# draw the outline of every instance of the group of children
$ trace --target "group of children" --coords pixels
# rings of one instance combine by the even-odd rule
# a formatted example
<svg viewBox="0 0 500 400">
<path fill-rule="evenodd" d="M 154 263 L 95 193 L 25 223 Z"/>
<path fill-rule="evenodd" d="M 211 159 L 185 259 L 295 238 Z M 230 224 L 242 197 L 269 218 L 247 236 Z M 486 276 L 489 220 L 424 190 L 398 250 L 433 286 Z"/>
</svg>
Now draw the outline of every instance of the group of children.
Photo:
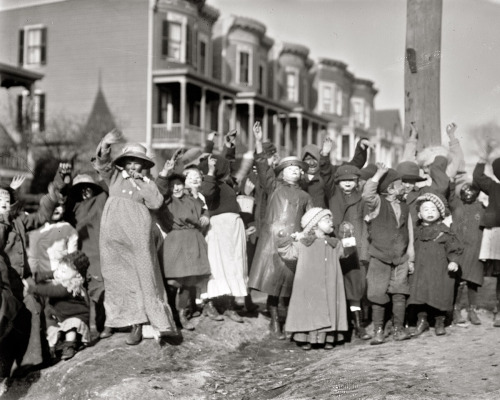
<svg viewBox="0 0 500 400">
<path fill-rule="evenodd" d="M 91 163 L 101 179 L 97 182 L 87 173 L 72 177 L 71 165 L 61 164 L 47 195 L 42 198 L 38 212 L 28 215 L 17 207 L 16 189 L 22 181 L 0 189 L 1 302 L 0 307 L 0 379 L 10 376 L 12 365 L 42 365 L 46 343 L 53 354 L 69 360 L 90 338 L 90 309 L 95 317 L 95 325 L 103 340 L 120 328 L 130 327 L 125 343 L 136 346 L 146 334 L 160 339 L 178 333 L 179 328 L 194 330 L 191 319 L 200 313 L 217 322 L 227 318 L 241 324 L 235 297 L 244 298 L 247 311 L 257 310 L 250 296 L 251 289 L 266 293 L 271 337 L 285 340 L 287 332 L 306 351 L 314 345 L 330 349 L 341 334 L 352 329 L 357 337 L 377 345 L 385 342 L 387 335 L 386 322 L 391 320 L 393 340 L 405 340 L 425 332 L 433 321 L 437 336 L 445 334 L 445 314 L 452 309 L 455 323 L 464 323 L 460 308 L 462 292 L 467 288 L 469 299 L 468 317 L 472 324 L 481 323 L 476 313 L 478 287 L 483 283 L 485 261 L 492 275 L 500 273 L 500 184 L 484 174 L 485 160 L 477 164 L 471 184 L 461 181 L 461 149 L 454 136 L 455 124 L 449 124 L 450 150 L 446 155 L 435 149 L 416 154 L 417 133 L 413 127 L 403 160 L 394 170 L 381 164 L 366 164 L 369 141 L 360 139 L 352 160 L 337 167 L 329 161 L 334 142 L 327 136 L 321 147 L 311 144 L 302 149 L 302 158 L 291 156 L 280 160 L 274 144 L 265 141 L 258 121 L 253 127 L 255 154 L 244 156 L 236 170 L 235 130 L 225 135 L 222 155 L 212 155 L 215 134 L 209 135 L 206 148 L 177 151 L 164 165 L 155 180 L 146 174 L 155 164 L 141 144 L 125 144 L 121 132 L 111 131 L 102 140 Z M 477 199 L 480 190 L 490 197 L 487 209 Z M 494 176 L 500 178 L 500 158 L 492 163 Z M 373 336 L 365 328 L 369 313 L 374 326 Z M 113 158 L 112 153 L 119 143 L 123 151 Z M 285 309 L 286 321 L 282 329 L 283 313 Z M 410 334 L 408 324 L 416 325 Z"/>
</svg>

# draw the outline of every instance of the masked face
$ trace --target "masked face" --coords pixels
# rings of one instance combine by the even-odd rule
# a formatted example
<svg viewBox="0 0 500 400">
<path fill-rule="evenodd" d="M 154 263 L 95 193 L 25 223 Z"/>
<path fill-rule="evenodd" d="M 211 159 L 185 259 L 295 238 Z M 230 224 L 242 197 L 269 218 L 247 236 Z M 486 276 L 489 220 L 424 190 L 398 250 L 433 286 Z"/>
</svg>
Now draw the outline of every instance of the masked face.
<svg viewBox="0 0 500 400">
<path fill-rule="evenodd" d="M 288 182 L 295 183 L 299 181 L 300 180 L 302 171 L 300 167 L 296 166 L 289 166 L 284 168 L 283 173 L 283 179 Z"/>
<path fill-rule="evenodd" d="M 10 194 L 7 190 L 3 189 L 0 189 L 0 213 L 6 213 L 10 212 L 11 208 L 11 203 Z"/>
<path fill-rule="evenodd" d="M 436 206 L 433 202 L 430 201 L 426 201 L 421 204 L 419 211 L 418 216 L 423 222 L 430 223 L 432 223 L 440 219 L 440 214 Z"/>
<path fill-rule="evenodd" d="M 52 222 L 58 222 L 62 220 L 64 212 L 64 208 L 61 204 L 54 209 L 51 219 Z"/>
<path fill-rule="evenodd" d="M 190 189 L 197 189 L 201 186 L 202 180 L 202 179 L 201 175 L 199 171 L 194 169 L 189 169 L 186 174 L 185 187 L 189 188 Z"/>
<path fill-rule="evenodd" d="M 130 175 L 133 175 L 133 173 L 141 173 L 143 169 L 144 165 L 144 161 L 142 159 L 134 157 L 126 157 L 124 163 L 124 168 L 126 172 Z"/>
<path fill-rule="evenodd" d="M 183 182 L 177 179 L 175 179 L 172 183 L 172 195 L 177 198 L 179 198 L 183 197 L 184 193 L 184 187 L 185 187 Z"/>
<path fill-rule="evenodd" d="M 318 160 L 317 160 L 313 157 L 311 155 L 307 154 L 305 158 L 303 159 L 309 166 L 307 173 L 311 175 L 314 175 L 319 169 L 319 165 Z"/>
<path fill-rule="evenodd" d="M 473 187 L 469 184 L 464 184 L 460 191 L 460 197 L 464 204 L 470 204 L 474 203 L 479 195 L 479 191 Z"/>
<path fill-rule="evenodd" d="M 407 195 L 412 191 L 414 190 L 415 184 L 414 182 L 410 182 L 406 181 L 407 182 L 402 182 L 404 193 L 406 195 Z"/>
<path fill-rule="evenodd" d="M 329 234 L 333 232 L 333 221 L 331 216 L 329 215 L 325 215 L 318 223 L 318 229 L 324 233 Z"/>
<path fill-rule="evenodd" d="M 355 180 L 343 180 L 339 182 L 339 186 L 343 193 L 347 194 L 351 194 L 353 190 L 357 187 L 357 181 Z"/>
<path fill-rule="evenodd" d="M 94 190 L 91 186 L 85 185 L 84 185 L 81 190 L 82 199 L 85 200 L 87 200 L 93 197 L 94 197 Z"/>
</svg>

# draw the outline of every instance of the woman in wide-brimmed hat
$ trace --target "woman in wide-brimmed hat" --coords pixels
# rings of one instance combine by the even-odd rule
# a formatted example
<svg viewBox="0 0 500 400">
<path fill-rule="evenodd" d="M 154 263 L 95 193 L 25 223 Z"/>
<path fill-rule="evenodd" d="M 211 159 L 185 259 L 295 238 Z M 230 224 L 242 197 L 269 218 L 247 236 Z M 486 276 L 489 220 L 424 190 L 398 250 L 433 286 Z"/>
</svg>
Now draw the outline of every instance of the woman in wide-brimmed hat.
<svg viewBox="0 0 500 400">
<path fill-rule="evenodd" d="M 155 164 L 146 154 L 146 150 L 141 144 L 129 144 L 124 147 L 122 153 L 112 161 L 110 145 L 123 139 L 120 132 L 112 131 L 106 135 L 98 146 L 94 167 L 109 186 L 109 197 L 102 214 L 100 237 L 101 267 L 106 293 L 105 299 L 106 325 L 111 328 L 131 326 L 132 330 L 126 341 L 127 344 L 136 345 L 142 340 L 142 325 L 149 323 L 160 334 L 170 334 L 176 331 L 175 326 L 163 284 L 154 239 L 150 210 L 156 210 L 163 204 L 163 198 L 155 183 L 142 174 L 143 170 L 151 168 Z"/>
</svg>

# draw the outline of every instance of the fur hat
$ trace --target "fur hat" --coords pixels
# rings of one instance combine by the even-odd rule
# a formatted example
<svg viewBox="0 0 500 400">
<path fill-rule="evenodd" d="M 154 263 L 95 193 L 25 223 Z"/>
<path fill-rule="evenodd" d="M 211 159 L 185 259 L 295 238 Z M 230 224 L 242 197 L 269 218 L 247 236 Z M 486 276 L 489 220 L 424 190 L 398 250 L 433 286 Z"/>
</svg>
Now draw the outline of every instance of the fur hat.
<svg viewBox="0 0 500 400">
<path fill-rule="evenodd" d="M 429 201 L 435 204 L 435 205 L 438 210 L 438 211 L 443 219 L 446 218 L 447 214 L 447 208 L 446 204 L 447 204 L 446 200 L 441 196 L 437 194 L 433 193 L 425 193 L 417 198 L 417 210 L 420 210 L 421 205 L 425 202 Z"/>
<path fill-rule="evenodd" d="M 282 159 L 281 160 L 278 165 L 275 169 L 275 174 L 277 175 L 285 168 L 289 166 L 297 166 L 301 168 L 304 172 L 307 172 L 308 168 L 308 164 L 303 161 L 301 161 L 298 157 L 294 156 L 290 156 Z"/>
<path fill-rule="evenodd" d="M 355 166 L 347 164 L 346 164 L 339 166 L 336 171 L 334 176 L 335 182 L 338 182 L 344 180 L 357 180 L 360 176 L 360 170 Z"/>
<path fill-rule="evenodd" d="M 332 216 L 331 210 L 318 207 L 313 207 L 304 214 L 301 219 L 301 225 L 305 233 L 310 232 L 313 227 L 325 216 L 328 215 Z"/>
<path fill-rule="evenodd" d="M 373 177 L 375 174 L 377 170 L 377 166 L 374 164 L 370 163 L 365 167 L 360 170 L 360 179 L 361 179 L 365 181 Z"/>
<path fill-rule="evenodd" d="M 397 171 L 391 168 L 389 168 L 387 172 L 381 179 L 378 186 L 378 192 L 381 193 L 385 193 L 390 184 L 399 179 L 401 179 L 401 177 Z"/>
<path fill-rule="evenodd" d="M 153 160 L 146 155 L 146 148 L 138 143 L 130 143 L 125 145 L 122 151 L 122 154 L 115 158 L 114 163 L 120 166 L 124 159 L 128 157 L 132 157 L 140 159 L 144 161 L 144 169 L 151 169 L 155 164 Z"/>
<path fill-rule="evenodd" d="M 424 177 L 420 176 L 419 168 L 417 164 L 413 162 L 409 161 L 403 161 L 396 166 L 396 171 L 400 174 L 403 181 L 419 182 L 427 180 Z"/>
<path fill-rule="evenodd" d="M 420 167 L 428 166 L 433 163 L 435 158 L 438 156 L 442 156 L 448 159 L 449 157 L 449 151 L 445 147 L 441 146 L 435 146 L 431 147 L 428 147 L 420 151 L 417 155 L 417 162 Z"/>
</svg>

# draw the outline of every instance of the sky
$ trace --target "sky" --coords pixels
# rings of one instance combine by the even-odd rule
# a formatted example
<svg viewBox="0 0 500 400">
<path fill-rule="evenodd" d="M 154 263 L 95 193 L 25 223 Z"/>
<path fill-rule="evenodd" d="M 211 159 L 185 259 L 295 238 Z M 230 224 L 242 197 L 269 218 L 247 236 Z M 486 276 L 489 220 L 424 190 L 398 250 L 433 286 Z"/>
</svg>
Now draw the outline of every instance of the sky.
<svg viewBox="0 0 500 400">
<path fill-rule="evenodd" d="M 373 80 L 379 92 L 375 100 L 375 109 L 399 109 L 404 120 L 404 60 L 406 29 L 406 0 L 207 0 L 207 3 L 219 9 L 222 18 L 232 14 L 256 19 L 267 26 L 267 35 L 276 40 L 301 44 L 310 48 L 310 56 L 314 61 L 322 57 L 335 59 L 346 63 L 350 71 L 357 77 Z M 465 144 L 473 141 L 469 133 L 472 127 L 493 121 L 500 122 L 500 0 L 443 0 L 443 8 L 441 60 L 441 122 L 443 134 L 447 123 L 454 122 L 458 125 L 457 136 Z"/>
</svg>

